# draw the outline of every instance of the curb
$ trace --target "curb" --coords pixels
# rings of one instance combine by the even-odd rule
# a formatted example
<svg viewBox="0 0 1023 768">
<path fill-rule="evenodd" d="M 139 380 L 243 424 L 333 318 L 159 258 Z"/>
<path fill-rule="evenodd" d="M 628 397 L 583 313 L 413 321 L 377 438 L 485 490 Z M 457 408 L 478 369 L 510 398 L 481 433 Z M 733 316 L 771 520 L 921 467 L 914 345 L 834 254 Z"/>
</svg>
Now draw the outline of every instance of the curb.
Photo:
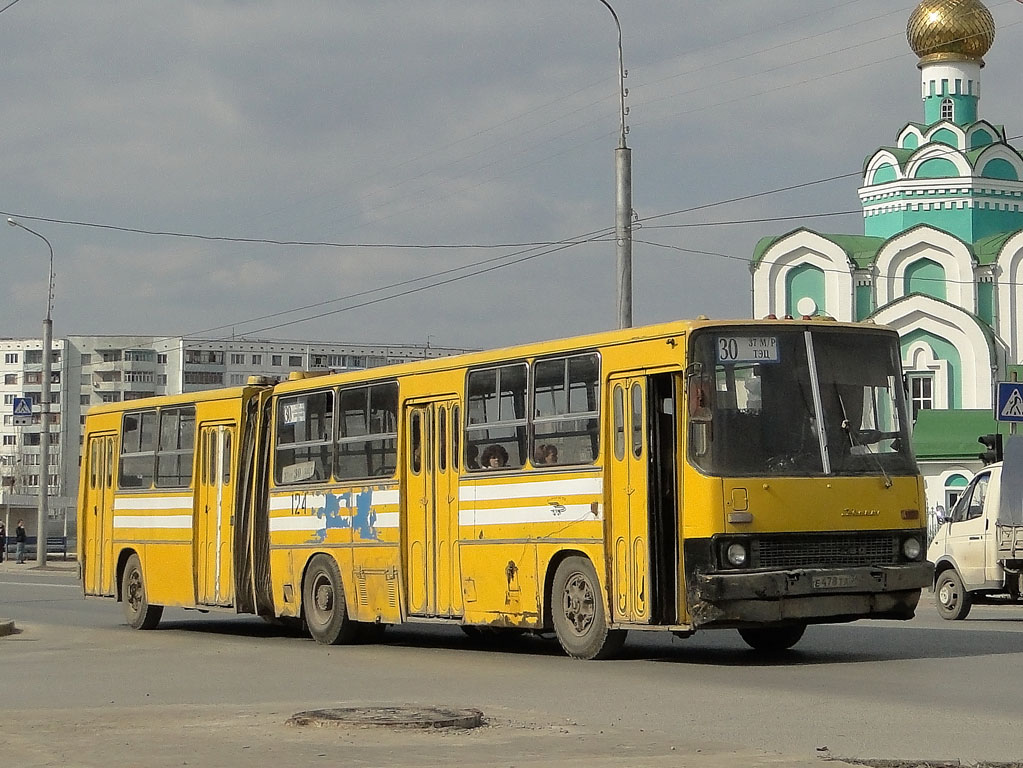
<svg viewBox="0 0 1023 768">
<path fill-rule="evenodd" d="M 0 637 L 13 634 L 15 630 L 15 624 L 13 619 L 0 619 Z"/>
</svg>

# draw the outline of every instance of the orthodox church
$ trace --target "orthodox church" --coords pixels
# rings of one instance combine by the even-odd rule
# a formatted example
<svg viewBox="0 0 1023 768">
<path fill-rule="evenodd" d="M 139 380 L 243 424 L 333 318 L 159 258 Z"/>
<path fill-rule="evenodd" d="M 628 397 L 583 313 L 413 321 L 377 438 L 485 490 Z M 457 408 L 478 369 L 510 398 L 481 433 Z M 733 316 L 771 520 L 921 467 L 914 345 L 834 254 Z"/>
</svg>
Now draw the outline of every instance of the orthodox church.
<svg viewBox="0 0 1023 768">
<path fill-rule="evenodd" d="M 859 196 L 865 218 L 863 235 L 826 234 L 804 228 L 758 241 L 752 260 L 754 317 L 827 315 L 841 321 L 866 320 L 894 327 L 899 333 L 914 426 L 913 443 L 925 480 L 929 508 L 949 508 L 981 465 L 979 436 L 998 431 L 992 410 L 996 382 L 1023 378 L 1023 158 L 1007 141 L 1005 128 L 980 118 L 981 71 L 996 34 L 994 20 L 981 0 L 924 0 L 913 10 L 907 25 L 908 43 L 919 59 L 924 120 L 903 125 L 891 146 L 880 147 L 865 159 Z"/>
</svg>

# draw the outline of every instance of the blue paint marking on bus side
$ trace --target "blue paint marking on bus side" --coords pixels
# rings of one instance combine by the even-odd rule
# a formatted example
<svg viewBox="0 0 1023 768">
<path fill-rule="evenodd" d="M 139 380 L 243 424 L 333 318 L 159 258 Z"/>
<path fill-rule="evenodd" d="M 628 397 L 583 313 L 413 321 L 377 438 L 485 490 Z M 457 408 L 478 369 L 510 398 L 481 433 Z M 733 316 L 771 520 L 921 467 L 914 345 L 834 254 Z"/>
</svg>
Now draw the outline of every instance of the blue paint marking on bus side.
<svg viewBox="0 0 1023 768">
<path fill-rule="evenodd" d="M 372 488 L 367 488 L 355 497 L 355 510 L 352 520 L 352 526 L 362 539 L 379 540 L 379 536 L 375 527 L 376 514 L 372 508 Z M 353 506 L 351 492 L 348 496 L 349 507 Z"/>
<path fill-rule="evenodd" d="M 347 529 L 352 527 L 352 521 L 349 516 L 342 514 L 339 496 L 329 492 L 325 497 L 324 506 L 316 510 L 316 517 L 324 519 L 324 528 L 315 531 L 310 541 L 317 543 L 324 542 L 328 529 Z"/>
</svg>

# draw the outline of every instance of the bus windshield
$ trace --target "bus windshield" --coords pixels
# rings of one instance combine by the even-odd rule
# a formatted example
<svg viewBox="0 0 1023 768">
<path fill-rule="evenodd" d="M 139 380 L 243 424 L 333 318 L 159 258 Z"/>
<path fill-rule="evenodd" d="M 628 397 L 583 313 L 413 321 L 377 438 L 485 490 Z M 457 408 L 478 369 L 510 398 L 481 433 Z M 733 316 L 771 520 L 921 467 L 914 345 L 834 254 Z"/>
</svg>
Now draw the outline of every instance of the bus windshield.
<svg viewBox="0 0 1023 768">
<path fill-rule="evenodd" d="M 692 358 L 686 381 L 689 416 L 689 457 L 693 464 L 707 473 L 726 475 L 903 475 L 917 472 L 909 440 L 897 335 L 835 328 L 801 328 L 721 329 L 694 334 Z"/>
</svg>

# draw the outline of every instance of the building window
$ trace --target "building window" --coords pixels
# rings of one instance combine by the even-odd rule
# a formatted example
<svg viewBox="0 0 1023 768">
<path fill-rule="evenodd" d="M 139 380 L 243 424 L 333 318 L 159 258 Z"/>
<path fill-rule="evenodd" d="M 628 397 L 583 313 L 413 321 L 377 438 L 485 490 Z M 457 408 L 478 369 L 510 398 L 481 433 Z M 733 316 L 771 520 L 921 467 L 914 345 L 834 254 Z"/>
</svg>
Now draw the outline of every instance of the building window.
<svg viewBox="0 0 1023 768">
<path fill-rule="evenodd" d="M 5 363 L 10 364 L 15 364 L 19 362 L 19 357 L 18 353 L 5 353 Z"/>
<path fill-rule="evenodd" d="M 125 352 L 124 357 L 126 361 L 137 362 L 153 362 L 154 358 L 154 352 L 150 350 L 129 350 Z"/>
<path fill-rule="evenodd" d="M 954 103 L 952 99 L 946 98 L 941 102 L 940 113 L 940 120 L 954 121 Z"/>
<path fill-rule="evenodd" d="M 251 365 L 262 365 L 262 354 L 253 354 L 251 357 Z"/>
<path fill-rule="evenodd" d="M 15 385 L 18 383 L 17 378 L 18 380 L 17 374 L 5 374 L 4 383 L 7 385 Z"/>
<path fill-rule="evenodd" d="M 4 394 L 4 404 L 9 405 L 13 404 L 15 395 L 13 394 Z"/>
<path fill-rule="evenodd" d="M 38 350 L 28 350 L 25 354 L 25 364 L 42 364 L 42 349 Z"/>
<path fill-rule="evenodd" d="M 282 366 L 282 355 L 271 355 L 271 364 L 274 366 Z"/>
<path fill-rule="evenodd" d="M 165 364 L 168 362 L 168 358 L 167 354 L 157 354 L 157 363 L 161 364 Z"/>
<path fill-rule="evenodd" d="M 29 372 L 25 374 L 25 383 L 28 384 L 37 385 L 41 384 L 42 378 L 42 374 L 39 372 Z"/>
<path fill-rule="evenodd" d="M 190 372 L 185 372 L 183 376 L 183 383 L 197 385 L 223 385 L 224 373 L 209 371 L 194 371 Z"/>
<path fill-rule="evenodd" d="M 244 354 L 231 353 L 230 360 L 232 365 L 244 365 Z"/>
<path fill-rule="evenodd" d="M 12 434 L 4 434 L 3 437 L 3 445 L 16 445 L 16 436 Z"/>
<path fill-rule="evenodd" d="M 302 367 L 302 360 L 301 356 L 291 355 L 289 358 L 289 367 Z"/>
<path fill-rule="evenodd" d="M 89 353 L 82 353 L 80 356 L 80 364 L 84 366 L 91 364 L 91 359 L 92 355 Z"/>
<path fill-rule="evenodd" d="M 157 374 L 157 384 L 163 386 L 167 385 L 167 374 Z"/>
<path fill-rule="evenodd" d="M 91 401 L 91 396 L 87 394 L 80 396 L 80 405 L 89 405 Z"/>
<path fill-rule="evenodd" d="M 115 392 L 111 393 L 101 393 L 100 396 L 102 402 L 107 403 L 116 402 L 120 402 L 120 393 Z"/>
<path fill-rule="evenodd" d="M 122 359 L 122 354 L 121 350 L 105 350 L 100 353 L 101 354 L 103 363 L 120 362 Z"/>
<path fill-rule="evenodd" d="M 912 418 L 915 421 L 920 410 L 934 409 L 933 376 L 929 374 L 909 374 L 910 393 L 912 410 Z"/>
</svg>

